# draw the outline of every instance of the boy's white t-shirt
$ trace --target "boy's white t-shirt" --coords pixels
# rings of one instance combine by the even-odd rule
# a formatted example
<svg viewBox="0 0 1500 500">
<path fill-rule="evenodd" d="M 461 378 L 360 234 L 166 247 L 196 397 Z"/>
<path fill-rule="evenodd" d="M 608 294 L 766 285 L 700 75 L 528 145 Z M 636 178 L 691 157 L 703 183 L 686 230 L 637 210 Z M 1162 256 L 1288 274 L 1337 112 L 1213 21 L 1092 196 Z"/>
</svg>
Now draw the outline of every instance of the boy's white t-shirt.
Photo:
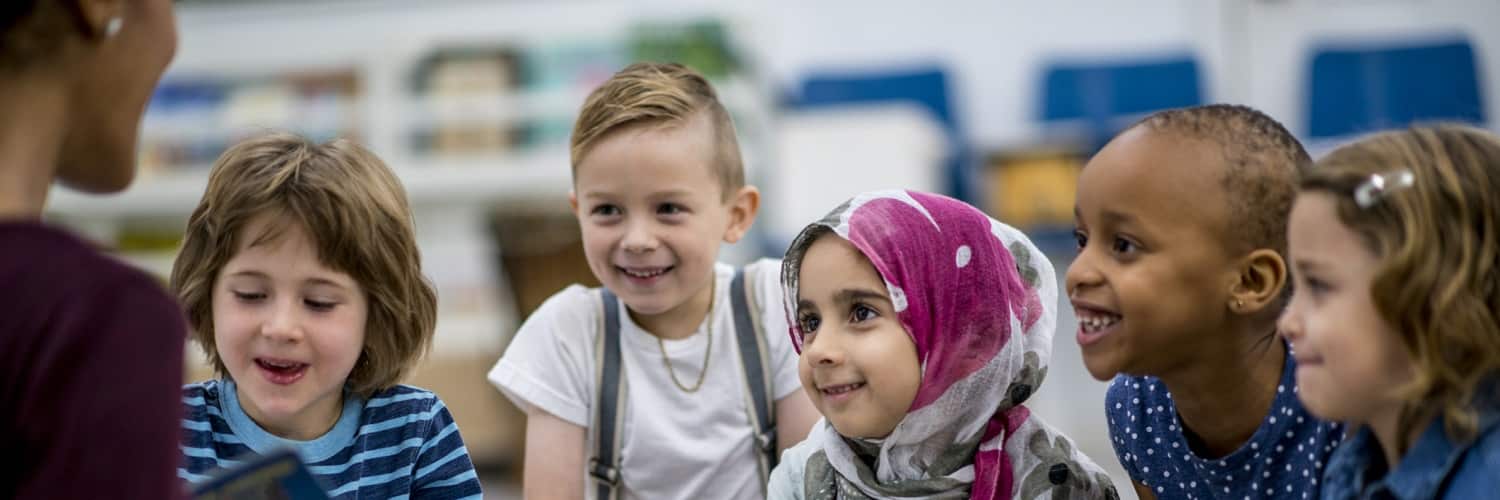
<svg viewBox="0 0 1500 500">
<path fill-rule="evenodd" d="M 736 269 L 721 263 L 715 266 L 716 276 L 712 323 L 712 349 L 703 386 L 692 394 L 678 388 L 667 373 L 658 339 L 633 322 L 620 302 L 622 371 L 627 391 L 621 410 L 624 414 L 621 457 L 621 484 L 624 499 L 764 498 L 765 490 L 761 482 L 736 336 L 729 288 Z M 595 340 L 603 333 L 597 293 L 576 284 L 552 296 L 527 319 L 487 378 L 523 410 L 538 408 L 585 428 L 590 427 L 595 390 Z M 777 401 L 800 389 L 796 355 L 788 335 L 780 281 L 780 261 L 764 259 L 746 266 L 746 280 L 752 282 L 772 372 L 770 392 Z M 663 341 L 677 379 L 689 387 L 697 381 L 709 340 L 702 326 L 690 338 Z M 589 498 L 593 498 L 594 484 L 584 471 L 579 471 Z M 594 451 L 586 440 L 585 463 Z"/>
</svg>

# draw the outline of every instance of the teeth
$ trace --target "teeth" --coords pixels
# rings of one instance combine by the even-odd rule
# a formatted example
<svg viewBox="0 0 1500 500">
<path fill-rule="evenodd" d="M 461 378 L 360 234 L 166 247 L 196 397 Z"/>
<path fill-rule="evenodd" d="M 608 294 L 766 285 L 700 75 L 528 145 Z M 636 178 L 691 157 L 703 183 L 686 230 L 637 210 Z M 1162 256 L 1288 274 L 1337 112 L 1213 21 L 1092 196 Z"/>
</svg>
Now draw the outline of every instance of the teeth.
<svg viewBox="0 0 1500 500">
<path fill-rule="evenodd" d="M 266 360 L 261 360 L 262 363 L 269 366 L 277 368 L 289 368 L 294 367 L 299 365 L 300 363 L 293 362 L 289 362 L 283 363 Z"/>
<path fill-rule="evenodd" d="M 863 382 L 858 383 L 849 384 L 824 388 L 823 391 L 828 394 L 839 394 L 846 393 L 864 386 Z"/>
<path fill-rule="evenodd" d="M 1096 316 L 1080 317 L 1079 321 L 1084 330 L 1088 332 L 1094 332 L 1105 329 L 1113 325 L 1119 321 L 1120 317 L 1115 315 L 1109 315 L 1105 316 Z"/>
<path fill-rule="evenodd" d="M 623 269 L 625 273 L 631 276 L 641 278 L 649 278 L 661 275 L 666 271 L 666 267 L 661 269 L 659 269 L 648 271 L 643 271 L 627 269 Z"/>
</svg>

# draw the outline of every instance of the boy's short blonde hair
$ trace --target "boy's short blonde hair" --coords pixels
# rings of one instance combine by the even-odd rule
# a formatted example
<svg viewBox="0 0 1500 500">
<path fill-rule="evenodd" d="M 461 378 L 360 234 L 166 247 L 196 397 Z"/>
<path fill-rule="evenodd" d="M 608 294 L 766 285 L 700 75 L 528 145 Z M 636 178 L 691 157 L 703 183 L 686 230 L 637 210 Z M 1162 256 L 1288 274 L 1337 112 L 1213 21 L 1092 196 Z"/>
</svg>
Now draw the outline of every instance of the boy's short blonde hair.
<svg viewBox="0 0 1500 500">
<path fill-rule="evenodd" d="M 1415 366 L 1415 380 L 1403 388 L 1408 404 L 1398 424 L 1400 436 L 1409 436 L 1417 417 L 1439 410 L 1450 437 L 1463 442 L 1476 433 L 1477 416 L 1470 405 L 1477 399 L 1491 402 L 1500 401 L 1500 348 L 1500 136 L 1468 126 L 1444 125 L 1377 134 L 1338 148 L 1316 163 L 1300 180 L 1301 191 L 1334 194 L 1338 219 L 1364 239 L 1365 246 L 1380 258 L 1370 294 L 1381 319 L 1394 326 L 1404 350 Z M 1414 178 L 1410 188 L 1393 188 L 1364 208 L 1356 201 L 1355 192 L 1375 175 L 1395 175 L 1408 170 Z"/>
<path fill-rule="evenodd" d="M 713 87 L 701 74 L 679 64 L 642 62 L 630 65 L 614 75 L 587 97 L 573 130 L 571 141 L 571 165 L 576 178 L 577 167 L 593 146 L 615 132 L 638 126 L 680 126 L 700 113 L 705 113 L 713 128 L 716 150 L 713 169 L 720 182 L 723 199 L 727 199 L 745 185 L 744 168 L 733 122 Z"/>
<path fill-rule="evenodd" d="M 368 308 L 365 339 L 361 354 L 345 385 L 363 397 L 397 384 L 425 354 L 434 332 L 437 308 L 435 291 L 421 272 L 411 213 L 403 187 L 394 174 L 378 157 L 352 141 L 341 139 L 319 145 L 294 134 L 274 133 L 247 140 L 230 147 L 213 166 L 204 195 L 189 219 L 182 246 L 171 272 L 170 285 L 185 309 L 192 332 L 219 376 L 229 375 L 216 349 L 211 308 L 214 287 L 220 271 L 243 246 L 264 243 L 282 235 L 288 224 L 299 224 L 313 243 L 322 264 L 352 277 L 367 296 Z M 277 219 L 263 235 L 241 235 L 251 219 L 269 214 Z"/>
</svg>

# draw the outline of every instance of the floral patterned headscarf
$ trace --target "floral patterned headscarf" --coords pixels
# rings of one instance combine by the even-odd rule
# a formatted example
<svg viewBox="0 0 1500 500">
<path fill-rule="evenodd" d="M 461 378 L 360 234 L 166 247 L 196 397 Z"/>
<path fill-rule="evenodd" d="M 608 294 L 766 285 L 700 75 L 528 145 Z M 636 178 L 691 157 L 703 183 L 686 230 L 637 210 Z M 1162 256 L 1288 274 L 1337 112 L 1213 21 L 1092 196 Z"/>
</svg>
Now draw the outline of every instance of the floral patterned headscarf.
<svg viewBox="0 0 1500 500">
<path fill-rule="evenodd" d="M 1045 379 L 1056 318 L 1058 287 L 1054 267 L 1023 233 L 991 218 L 968 204 L 943 196 L 911 191 L 885 191 L 860 194 L 807 228 L 794 240 L 782 265 L 787 315 L 794 316 L 802 258 L 814 239 L 835 236 L 846 239 L 869 259 L 885 282 L 900 322 L 915 344 L 923 378 L 910 408 L 888 437 L 877 440 L 844 438 L 824 419 L 808 437 L 821 445 L 804 466 L 804 498 L 1116 498 L 1110 479 L 1066 438 L 1031 415 L 1024 403 Z M 803 335 L 796 320 L 789 320 L 793 343 L 801 353 Z"/>
</svg>

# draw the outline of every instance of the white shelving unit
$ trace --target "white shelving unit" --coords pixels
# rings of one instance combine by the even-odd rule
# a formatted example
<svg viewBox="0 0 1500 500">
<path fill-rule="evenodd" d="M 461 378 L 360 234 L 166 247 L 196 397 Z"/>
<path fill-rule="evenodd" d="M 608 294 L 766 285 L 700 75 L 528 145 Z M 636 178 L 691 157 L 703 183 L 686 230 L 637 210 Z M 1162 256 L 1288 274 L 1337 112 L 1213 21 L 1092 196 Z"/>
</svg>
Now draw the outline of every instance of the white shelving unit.
<svg viewBox="0 0 1500 500">
<path fill-rule="evenodd" d="M 438 120 L 501 122 L 544 115 L 572 117 L 587 93 L 579 91 L 523 92 L 502 96 L 449 99 L 413 97 L 406 85 L 422 57 L 443 47 L 500 45 L 543 46 L 552 41 L 625 39 L 633 23 L 719 18 L 734 21 L 736 13 L 721 7 L 655 9 L 628 2 L 505 3 L 444 0 L 417 3 L 387 0 L 364 0 L 357 2 L 320 2 L 179 8 L 180 50 L 166 77 L 251 78 L 296 71 L 350 69 L 361 83 L 360 98 L 330 104 L 339 109 L 352 109 L 361 142 L 397 170 L 417 211 L 432 206 L 445 210 L 464 204 L 520 210 L 564 210 L 569 183 L 567 144 L 555 144 L 535 150 L 478 157 L 428 156 L 412 150 L 409 139 L 417 126 Z M 111 222 L 135 218 L 185 218 L 203 193 L 207 165 L 161 173 L 144 173 L 130 189 L 116 196 L 96 197 L 54 187 L 47 213 L 67 223 L 83 223 L 98 229 Z M 716 84 L 723 100 L 734 112 L 747 159 L 771 157 L 756 151 L 765 148 L 771 98 L 756 82 L 739 78 Z M 147 137 L 191 137 L 224 125 L 210 120 L 173 120 L 148 117 L 142 132 Z M 244 128 L 286 128 L 287 123 L 256 123 Z"/>
<path fill-rule="evenodd" d="M 571 185 L 568 157 L 553 150 L 540 153 L 513 154 L 479 159 L 429 160 L 420 166 L 392 166 L 407 190 L 409 200 L 419 211 L 433 206 L 475 205 L 510 209 L 562 211 Z M 185 169 L 183 173 L 153 176 L 141 180 L 122 193 L 109 196 L 86 195 L 60 187 L 53 188 L 48 208 L 49 213 L 70 219 L 128 219 L 134 217 L 186 217 L 199 201 L 205 188 L 209 169 L 205 166 Z"/>
</svg>

